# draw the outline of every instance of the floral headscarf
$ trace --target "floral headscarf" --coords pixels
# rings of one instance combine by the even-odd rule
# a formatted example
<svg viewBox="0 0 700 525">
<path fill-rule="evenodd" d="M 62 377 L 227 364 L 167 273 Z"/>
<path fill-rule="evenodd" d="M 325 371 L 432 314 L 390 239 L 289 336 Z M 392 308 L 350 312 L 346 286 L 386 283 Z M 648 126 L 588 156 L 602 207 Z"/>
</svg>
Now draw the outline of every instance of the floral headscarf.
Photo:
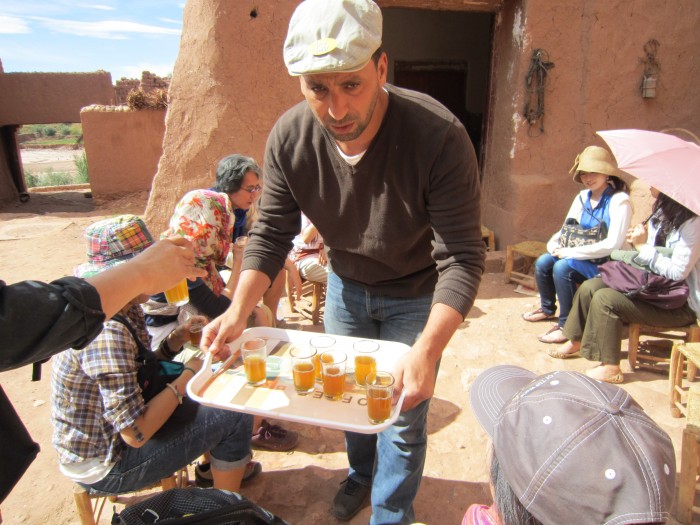
<svg viewBox="0 0 700 525">
<path fill-rule="evenodd" d="M 196 265 L 206 270 L 208 275 L 202 278 L 212 291 L 218 296 L 224 288 L 225 284 L 218 272 L 216 265 L 224 265 L 230 248 L 234 222 L 234 217 L 230 200 L 226 194 L 208 190 L 195 190 L 186 194 L 176 206 L 170 221 L 168 230 L 162 236 L 179 235 L 184 237 L 192 242 L 196 260 Z"/>
</svg>

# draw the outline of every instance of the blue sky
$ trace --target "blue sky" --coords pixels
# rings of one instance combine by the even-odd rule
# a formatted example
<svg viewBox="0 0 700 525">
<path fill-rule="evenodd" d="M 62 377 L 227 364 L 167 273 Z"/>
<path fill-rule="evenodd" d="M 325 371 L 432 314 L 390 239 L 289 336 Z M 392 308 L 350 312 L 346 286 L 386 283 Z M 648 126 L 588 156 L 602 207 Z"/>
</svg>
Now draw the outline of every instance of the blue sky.
<svg viewBox="0 0 700 525">
<path fill-rule="evenodd" d="M 140 79 L 142 71 L 147 70 L 162 76 L 172 74 L 179 47 L 184 0 L 0 0 L 0 58 L 5 72 L 89 72 L 101 69 L 111 73 L 113 83 L 123 77 Z"/>
</svg>

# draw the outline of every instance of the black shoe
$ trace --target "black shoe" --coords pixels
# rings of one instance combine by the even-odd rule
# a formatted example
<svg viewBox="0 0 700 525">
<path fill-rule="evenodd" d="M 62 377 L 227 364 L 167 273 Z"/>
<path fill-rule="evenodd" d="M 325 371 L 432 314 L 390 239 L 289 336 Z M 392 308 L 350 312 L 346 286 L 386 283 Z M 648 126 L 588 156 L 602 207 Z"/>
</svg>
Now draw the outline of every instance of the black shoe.
<svg viewBox="0 0 700 525">
<path fill-rule="evenodd" d="M 210 464 L 200 465 L 198 462 L 195 467 L 195 483 L 198 488 L 211 488 L 213 485 L 213 477 L 211 471 Z M 259 462 L 251 461 L 247 465 L 242 480 L 242 484 L 244 484 L 257 476 L 262 470 L 262 466 Z"/>
<path fill-rule="evenodd" d="M 359 483 L 347 477 L 341 484 L 341 488 L 337 493 L 333 501 L 332 514 L 337 518 L 343 521 L 349 520 L 368 504 L 368 497 L 371 491 L 371 487 Z"/>
</svg>

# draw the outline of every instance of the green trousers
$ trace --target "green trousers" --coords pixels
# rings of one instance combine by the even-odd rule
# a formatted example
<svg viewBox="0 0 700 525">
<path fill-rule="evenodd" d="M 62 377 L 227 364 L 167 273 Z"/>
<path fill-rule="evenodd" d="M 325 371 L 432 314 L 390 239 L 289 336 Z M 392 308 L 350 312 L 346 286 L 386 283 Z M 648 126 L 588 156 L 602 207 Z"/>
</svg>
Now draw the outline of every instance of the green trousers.
<svg viewBox="0 0 700 525">
<path fill-rule="evenodd" d="M 665 327 L 686 326 L 696 321 L 696 315 L 687 303 L 681 308 L 670 310 L 655 307 L 650 303 L 628 298 L 623 294 L 604 285 L 601 278 L 597 277 L 583 282 L 574 296 L 572 308 L 563 330 L 564 335 L 572 341 L 581 341 L 581 355 L 587 359 L 617 366 L 620 361 L 623 323 L 637 323 Z"/>
</svg>

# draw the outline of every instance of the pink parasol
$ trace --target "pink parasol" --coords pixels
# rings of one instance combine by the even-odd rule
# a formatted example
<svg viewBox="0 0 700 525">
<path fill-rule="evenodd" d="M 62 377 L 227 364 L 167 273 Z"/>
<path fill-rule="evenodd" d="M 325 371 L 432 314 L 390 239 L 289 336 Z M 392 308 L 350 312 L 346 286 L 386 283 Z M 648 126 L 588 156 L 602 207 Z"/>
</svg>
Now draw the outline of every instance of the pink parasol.
<svg viewBox="0 0 700 525">
<path fill-rule="evenodd" d="M 605 140 L 617 161 L 618 168 L 644 181 L 699 215 L 700 215 L 700 146 L 669 134 L 635 129 L 622 129 L 596 132 Z"/>
</svg>

